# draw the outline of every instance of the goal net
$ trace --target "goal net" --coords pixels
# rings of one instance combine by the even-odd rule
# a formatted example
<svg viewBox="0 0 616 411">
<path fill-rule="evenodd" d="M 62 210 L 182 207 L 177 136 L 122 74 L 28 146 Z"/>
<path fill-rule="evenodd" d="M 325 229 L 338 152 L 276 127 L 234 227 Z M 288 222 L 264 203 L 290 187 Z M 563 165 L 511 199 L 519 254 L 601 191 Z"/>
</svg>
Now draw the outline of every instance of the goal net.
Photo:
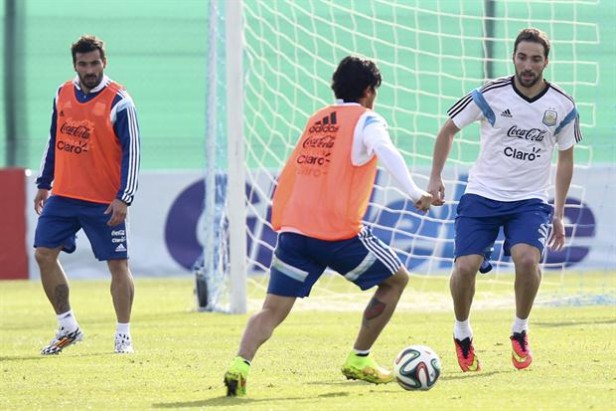
<svg viewBox="0 0 616 411">
<path fill-rule="evenodd" d="M 216 249 L 225 250 L 246 247 L 234 269 L 232 262 L 214 270 L 231 270 L 223 279 L 226 290 L 246 280 L 250 285 L 248 297 L 244 288 L 234 297 L 220 300 L 237 313 L 261 301 L 268 282 L 268 269 L 277 236 L 270 225 L 271 200 L 279 171 L 290 154 L 310 114 L 335 100 L 330 87 L 332 74 L 341 58 L 352 53 L 375 59 L 383 75 L 375 110 L 388 120 L 393 141 L 401 151 L 415 180 L 421 188 L 427 185 L 435 136 L 446 118 L 446 112 L 459 98 L 490 79 L 512 74 L 513 41 L 520 29 L 531 26 L 545 30 L 554 44 L 545 76 L 576 97 L 584 135 L 596 128 L 597 109 L 594 94 L 601 74 L 595 57 L 600 46 L 596 1 L 469 1 L 355 0 L 252 1 L 220 2 L 210 20 L 218 19 L 218 29 L 213 35 L 219 44 L 212 61 L 220 68 L 216 78 L 218 116 L 210 116 L 217 139 L 220 169 L 240 167 L 240 181 L 222 178 L 220 183 L 243 197 L 226 197 L 224 218 L 244 207 L 245 215 L 235 215 L 243 221 L 217 240 L 232 243 Z M 447 276 L 452 265 L 455 208 L 466 183 L 468 168 L 479 154 L 479 127 L 472 124 L 457 135 L 444 174 L 448 203 L 425 214 L 417 213 L 386 172 L 380 169 L 365 220 L 382 240 L 392 245 L 415 278 L 409 286 L 434 297 L 426 302 L 449 307 L 448 288 L 431 289 L 431 278 Z M 347 307 L 356 296 L 344 297 L 354 287 L 340 283 L 335 275 L 325 274 L 313 292 L 312 308 L 323 307 L 323 301 Z M 585 187 L 573 182 L 567 207 L 569 246 L 586 227 L 583 223 Z M 512 262 L 502 254 L 502 235 L 497 241 L 492 257 L 494 269 L 486 278 L 492 282 L 510 282 Z M 564 268 L 572 264 L 574 251 L 570 246 L 560 253 L 546 253 L 545 268 L 561 273 L 552 280 L 558 289 L 562 288 Z M 576 172 L 592 167 L 594 152 L 584 140 L 576 147 Z M 231 128 L 239 124 L 240 148 L 225 138 L 233 139 Z M 242 67 L 229 67 L 233 55 Z M 214 221 L 210 227 L 227 227 Z M 233 237 L 243 237 L 233 246 Z M 233 41 L 231 31 L 239 33 Z"/>
</svg>

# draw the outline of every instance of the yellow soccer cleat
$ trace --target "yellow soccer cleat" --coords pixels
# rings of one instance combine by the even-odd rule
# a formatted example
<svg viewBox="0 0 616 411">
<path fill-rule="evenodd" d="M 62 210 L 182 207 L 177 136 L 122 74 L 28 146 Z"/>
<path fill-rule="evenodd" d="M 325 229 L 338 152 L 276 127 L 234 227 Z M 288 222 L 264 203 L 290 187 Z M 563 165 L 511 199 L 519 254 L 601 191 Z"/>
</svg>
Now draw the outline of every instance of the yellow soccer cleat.
<svg viewBox="0 0 616 411">
<path fill-rule="evenodd" d="M 250 369 L 250 366 L 248 362 L 242 358 L 238 356 L 233 361 L 229 369 L 225 374 L 224 379 L 224 383 L 227 389 L 227 396 L 245 396 L 246 394 L 247 377 Z"/>
<path fill-rule="evenodd" d="M 388 383 L 394 380 L 394 376 L 392 372 L 378 365 L 374 359 L 369 356 L 359 356 L 352 352 L 351 352 L 341 370 L 343 375 L 348 379 L 357 380 L 361 380 L 376 384 L 383 384 Z"/>
</svg>

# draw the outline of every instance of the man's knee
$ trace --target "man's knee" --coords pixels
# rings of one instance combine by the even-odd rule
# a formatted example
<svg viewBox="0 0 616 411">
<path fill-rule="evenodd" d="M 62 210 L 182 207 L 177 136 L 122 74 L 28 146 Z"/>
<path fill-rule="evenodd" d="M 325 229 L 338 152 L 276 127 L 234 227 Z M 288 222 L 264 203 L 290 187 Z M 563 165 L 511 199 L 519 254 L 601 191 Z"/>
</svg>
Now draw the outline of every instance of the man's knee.
<svg viewBox="0 0 616 411">
<path fill-rule="evenodd" d="M 538 271 L 539 263 L 535 257 L 532 253 L 526 253 L 519 256 L 514 262 L 517 268 L 522 271 L 527 272 L 533 272 Z"/>
<path fill-rule="evenodd" d="M 37 247 L 35 250 L 35 259 L 40 266 L 48 265 L 49 264 L 53 264 L 57 259 L 58 254 L 58 250 L 50 248 L 44 247 Z"/>
<path fill-rule="evenodd" d="M 457 277 L 463 279 L 470 279 L 474 278 L 481 264 L 483 257 L 478 255 L 469 255 L 456 258 L 454 265 L 454 269 L 451 276 Z"/>
<path fill-rule="evenodd" d="M 290 312 L 296 299 L 295 297 L 291 297 L 279 296 L 271 294 L 268 294 L 265 300 L 261 311 L 254 316 L 259 315 L 268 321 L 270 321 L 276 325 L 280 324 L 287 316 Z"/>
<path fill-rule="evenodd" d="M 126 277 L 130 276 L 130 272 L 127 259 L 118 259 L 114 260 L 107 260 L 108 267 L 113 277 L 114 276 Z"/>
<path fill-rule="evenodd" d="M 538 273 L 540 276 L 540 269 L 539 271 L 540 261 L 541 255 L 538 249 L 524 244 L 520 244 L 512 247 L 512 258 L 517 271 L 531 273 Z"/>
<path fill-rule="evenodd" d="M 396 289 L 400 291 L 404 290 L 409 281 L 409 274 L 405 266 L 401 266 L 399 270 L 395 274 L 390 277 L 384 282 L 380 285 L 390 286 L 389 287 Z"/>
</svg>

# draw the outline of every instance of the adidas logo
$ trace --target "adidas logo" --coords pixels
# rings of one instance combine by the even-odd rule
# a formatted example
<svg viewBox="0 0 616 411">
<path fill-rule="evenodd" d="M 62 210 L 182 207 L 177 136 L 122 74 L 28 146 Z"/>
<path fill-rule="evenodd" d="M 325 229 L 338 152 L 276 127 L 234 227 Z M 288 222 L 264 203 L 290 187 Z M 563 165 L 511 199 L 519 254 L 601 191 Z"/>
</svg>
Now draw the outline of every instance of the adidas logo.
<svg viewBox="0 0 616 411">
<path fill-rule="evenodd" d="M 331 124 L 337 124 L 337 114 L 335 111 L 330 114 L 330 115 L 323 118 L 322 120 L 322 124 L 325 125 L 329 124 L 331 120 Z"/>
<path fill-rule="evenodd" d="M 337 119 L 337 113 L 334 111 L 327 116 L 323 117 L 322 120 L 317 121 L 314 125 L 310 127 L 309 131 L 310 133 L 329 132 L 338 132 Z"/>
<path fill-rule="evenodd" d="M 512 115 L 509 109 L 507 109 L 503 111 L 500 115 L 500 116 L 505 117 L 512 118 Z"/>
<path fill-rule="evenodd" d="M 127 251 L 126 247 L 122 244 L 120 244 L 115 248 L 115 252 L 123 252 Z"/>
</svg>

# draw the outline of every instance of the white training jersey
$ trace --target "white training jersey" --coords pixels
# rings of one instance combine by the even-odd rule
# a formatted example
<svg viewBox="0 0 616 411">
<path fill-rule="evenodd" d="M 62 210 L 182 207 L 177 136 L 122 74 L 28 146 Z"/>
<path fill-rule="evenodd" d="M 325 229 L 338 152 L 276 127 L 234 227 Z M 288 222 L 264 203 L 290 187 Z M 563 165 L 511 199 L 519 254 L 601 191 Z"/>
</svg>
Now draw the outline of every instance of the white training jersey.
<svg viewBox="0 0 616 411">
<path fill-rule="evenodd" d="M 386 121 L 383 117 L 371 110 L 367 110 L 358 120 L 354 131 L 353 142 L 353 146 L 351 152 L 351 160 L 353 165 L 360 166 L 370 161 L 375 154 L 374 148 L 383 144 L 393 144 L 388 131 L 388 125 Z M 348 105 L 360 106 L 360 103 L 350 102 L 343 102 L 343 100 L 337 100 L 335 104 L 343 106 Z"/>
<path fill-rule="evenodd" d="M 481 121 L 480 152 L 478 158 L 470 170 L 468 184 L 465 192 L 480 195 L 497 201 L 514 201 L 533 198 L 538 198 L 547 201 L 547 192 L 553 151 L 555 146 L 560 150 L 567 150 L 582 139 L 579 127 L 579 118 L 573 99 L 557 86 L 548 82 L 545 90 L 531 100 L 524 96 L 515 87 L 513 77 L 507 77 L 492 81 L 466 95 L 448 110 L 448 115 L 459 129 L 475 121 Z"/>
<path fill-rule="evenodd" d="M 355 127 L 351 152 L 351 161 L 353 165 L 358 166 L 364 165 L 371 160 L 376 155 L 381 163 L 408 196 L 415 202 L 419 200 L 421 196 L 427 194 L 416 185 L 399 151 L 394 145 L 389 134 L 387 121 L 383 117 L 371 110 L 367 110 L 359 118 Z M 337 105 L 360 105 L 357 103 L 346 103 L 341 100 L 337 100 Z"/>
</svg>

